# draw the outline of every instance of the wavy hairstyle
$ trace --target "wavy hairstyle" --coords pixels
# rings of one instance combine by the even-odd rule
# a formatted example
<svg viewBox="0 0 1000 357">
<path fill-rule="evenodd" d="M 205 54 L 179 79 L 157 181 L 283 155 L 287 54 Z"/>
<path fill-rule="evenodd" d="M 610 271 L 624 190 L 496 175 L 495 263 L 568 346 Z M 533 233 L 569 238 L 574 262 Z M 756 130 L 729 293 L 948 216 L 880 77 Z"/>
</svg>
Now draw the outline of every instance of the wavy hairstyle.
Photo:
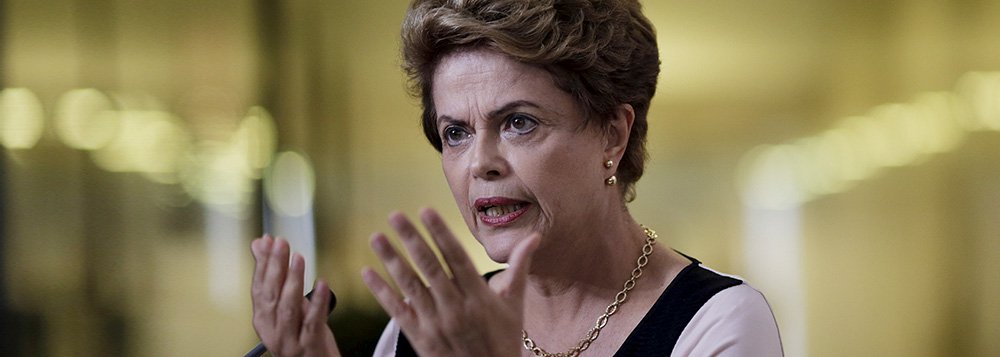
<svg viewBox="0 0 1000 357">
<path fill-rule="evenodd" d="M 647 154 L 645 147 L 649 103 L 655 92 L 660 63 L 654 28 L 641 11 L 641 6 L 637 0 L 414 0 L 402 25 L 403 68 L 409 78 L 411 94 L 420 98 L 423 106 L 422 123 L 425 136 L 438 151 L 442 150 L 442 140 L 436 129 L 436 113 L 432 97 L 434 72 L 440 60 L 449 53 L 470 48 L 487 48 L 506 55 L 518 61 L 540 67 L 550 73 L 556 86 L 570 94 L 584 110 L 587 122 L 595 119 L 606 128 L 619 104 L 629 104 L 634 108 L 635 118 L 626 150 L 616 172 L 626 202 L 635 198 L 634 184 L 643 174 Z"/>
</svg>

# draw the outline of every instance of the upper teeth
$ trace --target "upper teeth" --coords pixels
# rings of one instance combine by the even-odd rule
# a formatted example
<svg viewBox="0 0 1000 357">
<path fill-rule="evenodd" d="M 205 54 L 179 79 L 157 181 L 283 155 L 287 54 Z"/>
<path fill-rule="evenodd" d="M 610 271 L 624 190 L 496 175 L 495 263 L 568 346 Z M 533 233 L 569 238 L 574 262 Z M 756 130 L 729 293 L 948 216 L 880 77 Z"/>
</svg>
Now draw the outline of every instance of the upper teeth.
<svg viewBox="0 0 1000 357">
<path fill-rule="evenodd" d="M 513 204 L 515 205 L 492 206 L 487 207 L 484 211 L 487 216 L 494 217 L 505 215 L 516 211 L 522 208 L 523 204 Z"/>
</svg>

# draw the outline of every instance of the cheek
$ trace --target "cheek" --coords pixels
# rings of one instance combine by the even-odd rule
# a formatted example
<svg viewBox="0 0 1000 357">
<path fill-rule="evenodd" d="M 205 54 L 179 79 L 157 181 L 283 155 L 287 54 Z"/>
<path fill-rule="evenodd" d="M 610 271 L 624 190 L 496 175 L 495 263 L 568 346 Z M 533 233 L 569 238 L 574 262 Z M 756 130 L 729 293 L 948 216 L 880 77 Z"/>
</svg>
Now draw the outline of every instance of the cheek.
<svg viewBox="0 0 1000 357">
<path fill-rule="evenodd" d="M 445 178 L 450 189 L 456 200 L 456 202 L 467 195 L 467 189 L 466 174 L 463 165 L 452 158 L 442 157 L 442 167 Z"/>
<path fill-rule="evenodd" d="M 571 147 L 564 147 L 541 153 L 529 153 L 531 160 L 523 160 L 524 165 L 521 172 L 533 192 L 543 205 L 556 205 L 549 209 L 557 209 L 565 204 L 559 200 L 570 201 L 578 201 L 586 198 L 593 190 L 601 188 L 593 182 L 603 183 L 603 179 L 599 177 L 602 166 L 598 159 L 592 159 L 588 148 L 580 150 L 575 150 Z"/>
<path fill-rule="evenodd" d="M 442 156 L 442 167 L 445 178 L 458 208 L 466 222 L 470 223 L 473 216 L 468 208 L 469 196 L 469 176 L 467 170 L 467 166 L 462 162 L 456 158 Z"/>
</svg>

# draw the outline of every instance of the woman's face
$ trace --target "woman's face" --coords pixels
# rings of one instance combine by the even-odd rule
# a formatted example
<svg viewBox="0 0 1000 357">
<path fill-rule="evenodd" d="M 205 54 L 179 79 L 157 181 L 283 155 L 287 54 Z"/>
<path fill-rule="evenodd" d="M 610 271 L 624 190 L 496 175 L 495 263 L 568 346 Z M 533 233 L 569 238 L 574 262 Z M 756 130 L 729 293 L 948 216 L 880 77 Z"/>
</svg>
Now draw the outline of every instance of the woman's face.
<svg viewBox="0 0 1000 357">
<path fill-rule="evenodd" d="M 501 54 L 486 50 L 470 50 L 449 55 L 442 59 L 435 72 L 433 98 L 437 114 L 437 129 L 442 139 L 442 166 L 458 207 L 470 229 L 494 261 L 505 262 L 514 246 L 534 232 L 542 233 L 542 249 L 553 244 L 572 244 L 572 238 L 601 223 L 594 211 L 614 188 L 604 184 L 604 179 L 613 173 L 602 164 L 609 159 L 618 160 L 606 152 L 607 140 L 596 124 L 584 125 L 584 113 L 569 94 L 556 87 L 549 73 L 539 68 L 516 62 Z"/>
</svg>

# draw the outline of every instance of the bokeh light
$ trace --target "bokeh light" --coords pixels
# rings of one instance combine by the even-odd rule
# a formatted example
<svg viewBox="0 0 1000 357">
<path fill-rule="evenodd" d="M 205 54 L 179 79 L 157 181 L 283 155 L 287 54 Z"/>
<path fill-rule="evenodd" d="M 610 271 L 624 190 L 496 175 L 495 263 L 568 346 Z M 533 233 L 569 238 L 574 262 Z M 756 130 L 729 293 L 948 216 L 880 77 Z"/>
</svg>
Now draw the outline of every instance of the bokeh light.
<svg viewBox="0 0 1000 357">
<path fill-rule="evenodd" d="M 428 146 L 419 130 L 420 104 L 407 94 L 399 64 L 399 25 L 410 1 L 21 1 L 2 2 L 3 51 L 0 107 L 0 296 L 0 344 L 10 356 L 83 355 L 236 355 L 257 343 L 248 294 L 253 266 L 247 245 L 262 231 L 283 236 L 307 259 L 306 276 L 327 279 L 342 301 L 330 320 L 345 355 L 369 355 L 387 317 L 356 273 L 363 266 L 380 267 L 367 239 L 372 231 L 389 231 L 384 214 L 397 209 L 413 217 L 420 206 L 437 208 L 482 272 L 497 269 L 465 224 L 441 170 L 439 153 Z M 661 232 L 662 244 L 698 258 L 714 269 L 742 276 L 769 299 L 788 356 L 1000 356 L 1000 208 L 1000 71 L 1000 1 L 814 2 L 716 2 L 643 0 L 643 10 L 656 28 L 662 66 L 650 110 L 646 168 L 628 212 Z"/>
<path fill-rule="evenodd" d="M 161 183 L 177 183 L 176 175 L 181 159 L 190 146 L 190 138 L 178 119 L 169 113 L 160 111 L 137 111 L 127 110 L 113 113 L 118 119 L 120 129 L 108 143 L 93 151 L 91 157 L 99 167 L 112 172 L 135 172 L 147 174 L 149 178 Z"/>
<path fill-rule="evenodd" d="M 267 110 L 259 106 L 253 106 L 241 121 L 233 139 L 235 145 L 246 152 L 245 157 L 247 175 L 253 178 L 260 178 L 261 170 L 270 164 L 277 144 L 277 137 L 276 126 L 273 119 Z"/>
<path fill-rule="evenodd" d="M 760 208 L 778 210 L 790 208 L 805 200 L 804 192 L 800 187 L 797 179 L 795 166 L 797 154 L 792 146 L 786 145 L 762 146 L 754 149 L 747 155 L 749 159 L 738 169 L 739 185 L 744 201 Z"/>
<path fill-rule="evenodd" d="M 8 88 L 0 91 L 0 144 L 9 149 L 29 149 L 35 146 L 42 136 L 44 127 L 44 115 L 42 105 L 35 93 L 26 88 Z"/>
<path fill-rule="evenodd" d="M 975 72 L 965 75 L 959 82 L 957 91 L 970 105 L 971 115 L 964 122 L 969 130 L 1000 130 L 1000 72 Z"/>
<path fill-rule="evenodd" d="M 796 139 L 786 144 L 761 146 L 744 155 L 738 168 L 737 183 L 745 203 L 755 207 L 773 209 L 794 206 L 821 196 L 842 192 L 860 181 L 874 177 L 883 169 L 920 163 L 931 155 L 952 150 L 962 142 L 967 131 L 1000 129 L 996 122 L 1000 114 L 1000 73 L 970 73 L 960 80 L 954 92 L 931 92 L 919 94 L 911 103 L 894 103 L 877 106 L 865 115 L 844 118 L 835 126 L 814 136 Z"/>
<path fill-rule="evenodd" d="M 86 150 L 98 149 L 108 144 L 117 134 L 121 125 L 119 117 L 110 98 L 103 93 L 93 88 L 72 90 L 62 95 L 58 101 L 55 111 L 55 127 L 58 135 L 64 144 L 72 148 Z"/>
<path fill-rule="evenodd" d="M 270 207 L 275 211 L 286 216 L 301 216 L 311 212 L 312 208 L 315 190 L 315 175 L 310 161 L 301 154 L 294 152 L 283 152 L 277 155 L 265 179 L 265 191 Z"/>
<path fill-rule="evenodd" d="M 248 207 L 255 189 L 252 181 L 245 173 L 246 152 L 227 142 L 200 142 L 190 151 L 185 156 L 181 165 L 180 178 L 181 183 L 187 193 L 199 201 L 214 209 L 237 216 L 244 216 L 248 211 Z"/>
</svg>

